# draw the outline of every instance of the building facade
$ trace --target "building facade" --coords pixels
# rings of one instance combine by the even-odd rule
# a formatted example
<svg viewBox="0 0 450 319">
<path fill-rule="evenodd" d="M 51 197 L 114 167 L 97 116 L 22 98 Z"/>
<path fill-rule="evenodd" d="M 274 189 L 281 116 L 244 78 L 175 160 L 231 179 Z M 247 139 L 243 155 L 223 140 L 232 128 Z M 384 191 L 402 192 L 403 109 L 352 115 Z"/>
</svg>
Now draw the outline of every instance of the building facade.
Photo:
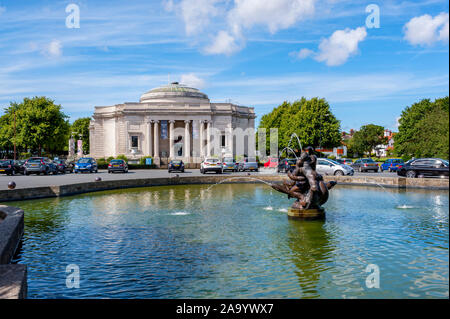
<svg viewBox="0 0 450 319">
<path fill-rule="evenodd" d="M 128 157 L 132 161 L 136 161 L 145 156 L 152 156 L 155 164 L 163 164 L 172 159 L 181 159 L 186 163 L 199 163 L 207 156 L 236 156 L 237 152 L 246 154 L 253 152 L 255 116 L 254 108 L 236 105 L 231 103 L 211 103 L 207 95 L 194 88 L 188 87 L 175 82 L 168 85 L 153 89 L 142 95 L 139 102 L 118 104 L 111 106 L 96 106 L 94 114 L 90 124 L 90 156 L 97 158 L 115 157 L 122 154 Z M 247 132 L 248 137 L 241 141 L 241 132 Z"/>
</svg>

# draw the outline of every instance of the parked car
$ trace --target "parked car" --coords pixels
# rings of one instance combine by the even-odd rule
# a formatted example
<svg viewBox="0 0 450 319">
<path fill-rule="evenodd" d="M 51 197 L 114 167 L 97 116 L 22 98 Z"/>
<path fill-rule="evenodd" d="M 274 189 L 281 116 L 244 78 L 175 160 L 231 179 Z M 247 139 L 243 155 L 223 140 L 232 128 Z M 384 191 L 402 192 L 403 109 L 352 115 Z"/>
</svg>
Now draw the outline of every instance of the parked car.
<svg viewBox="0 0 450 319">
<path fill-rule="evenodd" d="M 282 172 L 287 173 L 287 172 L 292 170 L 295 169 L 297 159 L 288 158 L 286 159 L 287 158 L 280 160 L 277 166 L 277 171 L 278 173 Z"/>
<path fill-rule="evenodd" d="M 112 159 L 108 165 L 108 173 L 120 172 L 127 173 L 128 173 L 128 167 L 127 162 L 121 159 Z M 170 170 L 169 171 L 170 173 Z"/>
<path fill-rule="evenodd" d="M 277 158 L 269 158 L 267 162 L 264 163 L 264 167 L 269 168 L 277 168 L 279 163 L 279 159 Z"/>
<path fill-rule="evenodd" d="M 352 165 L 353 163 L 354 162 L 350 159 L 346 158 L 342 158 L 340 159 L 336 159 L 336 163 L 337 162 L 341 164 L 348 165 Z"/>
<path fill-rule="evenodd" d="M 339 162 L 330 159 L 324 158 L 318 158 L 317 163 L 316 169 L 319 174 L 326 175 L 334 175 L 339 176 L 350 175 L 350 176 L 354 175 L 354 170 L 351 166 L 339 163 Z"/>
<path fill-rule="evenodd" d="M 404 165 L 398 168 L 397 173 L 398 176 L 405 176 L 409 178 L 422 177 L 449 177 L 449 162 L 445 160 L 438 158 L 420 158 L 408 162 Z"/>
<path fill-rule="evenodd" d="M 168 172 L 170 173 L 173 171 L 179 171 L 184 173 L 185 169 L 185 168 L 184 164 L 182 160 L 173 160 L 169 162 L 168 167 Z"/>
<path fill-rule="evenodd" d="M 74 171 L 75 162 L 71 160 L 65 160 L 65 172 L 68 173 L 73 173 Z"/>
<path fill-rule="evenodd" d="M 45 175 L 52 174 L 56 175 L 58 172 L 57 166 L 48 158 L 46 157 L 32 157 L 28 159 L 27 159 L 24 165 L 24 171 L 25 175 L 36 174 L 36 175 L 40 175 L 41 173 Z"/>
<path fill-rule="evenodd" d="M 401 166 L 405 165 L 404 161 L 401 159 L 387 159 L 384 163 L 380 165 L 380 171 L 382 172 L 386 170 L 390 172 L 396 172 L 400 165 Z"/>
<path fill-rule="evenodd" d="M 254 171 L 258 172 L 259 171 L 258 162 L 254 159 L 245 158 L 239 162 L 238 165 L 238 171 Z"/>
<path fill-rule="evenodd" d="M 222 162 L 223 164 L 223 171 L 231 171 L 236 172 L 238 168 L 238 165 L 233 157 L 224 157 Z"/>
<path fill-rule="evenodd" d="M 16 168 L 16 173 L 21 173 L 19 174 L 25 175 L 25 166 L 26 160 L 16 160 L 15 163 L 15 165 L 17 169 Z"/>
<path fill-rule="evenodd" d="M 0 174 L 13 175 L 14 175 L 17 173 L 19 173 L 19 168 L 14 160 L 6 159 L 1 159 L 0 162 Z"/>
<path fill-rule="evenodd" d="M 223 166 L 219 159 L 215 158 L 205 158 L 205 160 L 201 163 L 200 172 L 203 174 L 208 173 L 206 172 L 212 171 L 221 174 L 223 173 Z"/>
<path fill-rule="evenodd" d="M 354 170 L 358 170 L 360 172 L 366 172 L 370 171 L 377 172 L 379 171 L 379 167 L 378 165 L 373 159 L 369 158 L 365 158 L 363 159 L 359 159 L 354 162 L 351 166 Z"/>
<path fill-rule="evenodd" d="M 85 158 L 81 158 L 75 163 L 74 170 L 75 173 L 83 172 L 87 172 L 94 173 L 92 172 L 98 173 L 98 167 L 96 162 L 95 159 L 87 157 Z"/>
<path fill-rule="evenodd" d="M 66 165 L 65 161 L 61 159 L 58 159 L 53 161 L 56 166 L 59 173 L 65 174 L 66 172 Z"/>
</svg>

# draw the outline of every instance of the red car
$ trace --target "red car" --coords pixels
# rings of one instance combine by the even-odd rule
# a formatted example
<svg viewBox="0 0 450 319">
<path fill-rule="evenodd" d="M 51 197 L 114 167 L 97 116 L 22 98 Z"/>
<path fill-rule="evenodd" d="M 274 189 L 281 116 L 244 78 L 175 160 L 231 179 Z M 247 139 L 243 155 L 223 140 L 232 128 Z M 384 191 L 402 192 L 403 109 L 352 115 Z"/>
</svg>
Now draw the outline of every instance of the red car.
<svg viewBox="0 0 450 319">
<path fill-rule="evenodd" d="M 278 158 L 269 158 L 267 162 L 264 163 L 264 167 L 269 168 L 276 168 L 278 165 Z"/>
</svg>

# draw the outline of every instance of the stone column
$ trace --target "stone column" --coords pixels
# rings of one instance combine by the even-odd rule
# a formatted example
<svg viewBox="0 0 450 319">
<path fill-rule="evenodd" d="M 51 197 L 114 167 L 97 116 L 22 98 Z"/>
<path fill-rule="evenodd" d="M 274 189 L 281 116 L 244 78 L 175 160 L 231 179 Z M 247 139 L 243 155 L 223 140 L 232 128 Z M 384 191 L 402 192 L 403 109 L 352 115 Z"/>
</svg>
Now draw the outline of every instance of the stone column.
<svg viewBox="0 0 450 319">
<path fill-rule="evenodd" d="M 200 120 L 199 122 L 200 134 L 200 152 L 200 157 L 202 158 L 204 155 L 204 125 L 204 121 Z"/>
<path fill-rule="evenodd" d="M 233 129 L 231 125 L 230 125 L 227 130 L 227 137 L 226 146 L 227 150 L 233 157 L 235 156 L 234 152 L 234 148 L 233 141 L 234 140 L 233 135 Z"/>
<path fill-rule="evenodd" d="M 154 123 L 154 153 L 153 157 L 155 158 L 159 158 L 159 130 L 158 125 L 159 121 L 157 120 L 155 120 Z"/>
<path fill-rule="evenodd" d="M 184 155 L 186 159 L 185 161 L 188 162 L 190 161 L 191 150 L 190 149 L 190 128 L 189 123 L 190 125 L 190 120 L 186 120 L 184 121 L 185 125 L 185 136 L 184 151 Z"/>
<path fill-rule="evenodd" d="M 169 156 L 172 160 L 174 157 L 174 125 L 175 121 L 173 120 L 169 120 Z"/>
<path fill-rule="evenodd" d="M 148 144 L 147 146 L 148 150 L 147 154 L 150 156 L 152 156 L 153 141 L 152 132 L 152 122 L 154 121 L 149 121 L 148 124 L 148 134 L 147 141 L 148 139 Z"/>
<path fill-rule="evenodd" d="M 206 156 L 211 156 L 211 127 L 212 121 L 207 121 L 207 125 L 206 140 Z"/>
</svg>

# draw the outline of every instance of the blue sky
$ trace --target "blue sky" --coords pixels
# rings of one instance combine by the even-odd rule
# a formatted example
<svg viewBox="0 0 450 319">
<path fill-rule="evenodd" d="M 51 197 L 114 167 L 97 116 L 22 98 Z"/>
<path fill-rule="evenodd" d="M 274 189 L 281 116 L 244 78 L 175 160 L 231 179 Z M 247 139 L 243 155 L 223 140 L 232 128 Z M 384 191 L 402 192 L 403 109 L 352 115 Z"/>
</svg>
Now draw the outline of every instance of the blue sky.
<svg viewBox="0 0 450 319">
<path fill-rule="evenodd" d="M 214 102 L 232 101 L 243 105 L 254 106 L 259 119 L 285 100 L 293 101 L 302 97 L 323 97 L 327 99 L 345 131 L 371 122 L 396 130 L 397 119 L 404 107 L 424 98 L 435 99 L 449 94 L 448 0 L 408 1 L 284 0 L 235 0 L 91 1 L 10 1 L 0 0 L 0 114 L 10 101 L 19 101 L 28 96 L 45 95 L 55 100 L 73 120 L 79 117 L 92 115 L 95 106 L 108 105 L 139 100 L 140 95 L 152 88 L 175 81 L 200 88 Z M 66 7 L 73 3 L 80 8 L 80 28 L 66 28 Z M 380 28 L 368 28 L 366 6 L 376 4 L 380 10 Z"/>
</svg>

